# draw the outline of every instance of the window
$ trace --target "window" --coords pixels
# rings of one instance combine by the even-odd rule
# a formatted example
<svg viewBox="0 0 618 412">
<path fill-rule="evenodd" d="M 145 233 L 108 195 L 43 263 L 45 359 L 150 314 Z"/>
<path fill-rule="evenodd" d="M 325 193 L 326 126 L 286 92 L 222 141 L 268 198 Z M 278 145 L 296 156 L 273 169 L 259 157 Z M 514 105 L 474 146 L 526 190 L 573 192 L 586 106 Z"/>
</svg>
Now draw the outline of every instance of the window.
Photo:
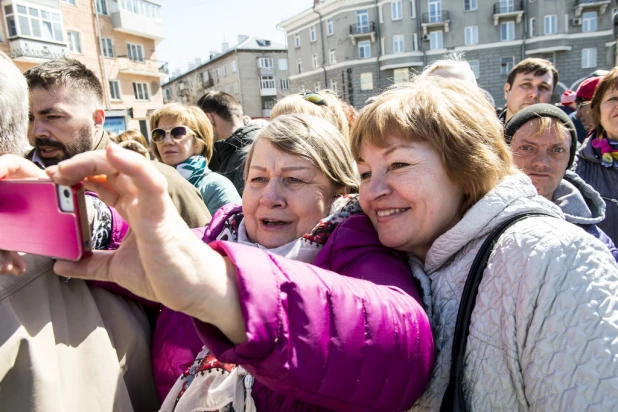
<svg viewBox="0 0 618 412">
<path fill-rule="evenodd" d="M 500 74 L 503 75 L 508 76 L 514 65 L 514 57 L 502 57 L 501 60 L 501 65 Z"/>
<path fill-rule="evenodd" d="M 96 0 L 96 10 L 98 14 L 107 15 L 108 15 L 106 0 Z"/>
<path fill-rule="evenodd" d="M 228 75 L 228 72 L 227 65 L 224 65 L 223 68 L 223 75 L 226 76 Z"/>
<path fill-rule="evenodd" d="M 302 59 L 298 59 L 297 62 L 297 71 L 298 73 L 302 73 Z"/>
<path fill-rule="evenodd" d="M 529 19 L 529 35 L 530 37 L 534 37 L 535 35 L 535 30 L 536 18 L 533 17 Z"/>
<path fill-rule="evenodd" d="M 502 13 L 511 13 L 514 11 L 514 7 L 515 5 L 514 0 L 500 0 L 499 5 L 499 12 Z"/>
<path fill-rule="evenodd" d="M 500 29 L 501 33 L 501 41 L 507 41 L 514 40 L 515 35 L 514 32 L 514 23 L 515 22 L 511 21 L 509 22 L 501 23 Z"/>
<path fill-rule="evenodd" d="M 360 77 L 361 83 L 361 90 L 373 90 L 373 79 L 372 72 L 368 72 L 364 73 L 361 73 Z"/>
<path fill-rule="evenodd" d="M 440 31 L 434 31 L 430 32 L 430 50 L 442 49 L 443 47 L 443 33 L 440 29 Z"/>
<path fill-rule="evenodd" d="M 382 24 L 384 23 L 383 12 L 383 10 L 382 5 L 378 5 L 378 13 L 379 23 Z"/>
<path fill-rule="evenodd" d="M 229 84 L 228 86 L 227 84 L 224 88 L 224 92 L 227 94 L 231 93 L 230 92 Z"/>
<path fill-rule="evenodd" d="M 149 98 L 148 87 L 146 83 L 137 82 L 133 82 L 133 86 L 135 98 L 137 100 L 149 100 Z"/>
<path fill-rule="evenodd" d="M 67 31 L 67 39 L 69 51 L 73 53 L 77 53 L 81 54 L 82 52 L 81 46 L 80 33 L 75 31 Z"/>
<path fill-rule="evenodd" d="M 464 0 L 464 10 L 466 11 L 470 11 L 477 10 L 478 6 L 477 4 L 477 0 Z"/>
<path fill-rule="evenodd" d="M 414 51 L 418 51 L 418 40 L 417 33 L 413 33 L 412 36 L 412 50 Z"/>
<path fill-rule="evenodd" d="M 480 75 L 480 64 L 479 60 L 470 60 L 468 62 L 476 79 L 479 79 Z"/>
<path fill-rule="evenodd" d="M 258 67 L 264 69 L 270 69 L 274 68 L 274 62 L 272 58 L 258 58 Z"/>
<path fill-rule="evenodd" d="M 357 10 L 356 15 L 356 20 L 357 28 L 356 33 L 368 33 L 369 31 L 369 15 L 367 9 L 362 9 L 364 10 Z"/>
<path fill-rule="evenodd" d="M 69 4 L 74 6 L 76 5 L 75 0 L 62 0 L 63 3 Z"/>
<path fill-rule="evenodd" d="M 404 35 L 400 34 L 393 36 L 393 53 L 403 53 L 404 51 Z"/>
<path fill-rule="evenodd" d="M 122 95 L 120 89 L 120 82 L 116 80 L 112 80 L 108 82 L 109 84 L 110 96 L 111 100 L 122 100 Z"/>
<path fill-rule="evenodd" d="M 289 88 L 289 79 L 280 79 L 280 89 L 283 90 L 288 90 Z"/>
<path fill-rule="evenodd" d="M 402 18 L 402 2 L 401 0 L 398 0 L 391 2 L 391 12 L 392 20 L 401 20 Z"/>
<path fill-rule="evenodd" d="M 288 63 L 287 59 L 278 59 L 278 67 L 280 71 L 288 71 Z"/>
<path fill-rule="evenodd" d="M 370 41 L 362 41 L 358 43 L 359 58 L 362 59 L 366 59 L 371 57 L 371 50 Z"/>
<path fill-rule="evenodd" d="M 276 99 L 270 98 L 265 98 L 262 102 L 263 111 L 264 110 L 269 110 L 273 109 L 276 104 Z"/>
<path fill-rule="evenodd" d="M 143 0 L 117 0 L 118 5 L 119 3 L 120 8 L 129 12 L 143 16 L 147 18 L 153 19 L 160 20 L 160 6 Z"/>
<path fill-rule="evenodd" d="M 327 18 L 327 35 L 329 36 L 334 34 L 334 20 L 333 18 L 329 18 L 328 20 Z"/>
<path fill-rule="evenodd" d="M 474 45 L 478 44 L 478 26 L 467 26 L 469 27 L 465 27 L 465 45 L 469 46 L 470 45 Z"/>
<path fill-rule="evenodd" d="M 315 42 L 317 39 L 316 31 L 316 27 L 315 26 L 311 26 L 310 29 L 310 40 L 311 42 Z"/>
<path fill-rule="evenodd" d="M 301 34 L 296 33 L 294 36 L 295 47 L 298 48 L 299 48 L 301 44 L 300 35 Z"/>
<path fill-rule="evenodd" d="M 411 12 L 411 18 L 416 18 L 415 13 L 416 13 L 416 9 L 415 0 L 411 0 L 410 4 Z"/>
<path fill-rule="evenodd" d="M 217 68 L 215 70 L 215 77 L 218 79 L 220 76 L 220 70 L 221 69 Z"/>
<path fill-rule="evenodd" d="M 318 54 L 313 54 L 312 57 L 312 67 L 313 69 L 317 69 L 319 67 L 318 58 Z"/>
<path fill-rule="evenodd" d="M 274 76 L 260 76 L 260 89 L 274 89 L 275 87 L 275 81 Z"/>
<path fill-rule="evenodd" d="M 336 64 L 337 60 L 336 59 L 336 49 L 330 49 L 329 52 L 329 64 L 332 64 L 330 65 Z"/>
<path fill-rule="evenodd" d="M 407 82 L 410 80 L 409 75 L 409 69 L 407 68 L 401 68 L 399 69 L 395 69 L 393 73 L 393 80 L 394 84 L 402 83 Z"/>
<path fill-rule="evenodd" d="M 584 48 L 586 49 L 582 49 L 582 68 L 595 68 L 597 65 L 597 61 L 596 63 L 597 57 L 597 49 L 595 48 Z"/>
<path fill-rule="evenodd" d="M 315 84 L 314 82 L 314 92 L 318 93 L 321 89 L 321 84 L 320 82 L 316 82 Z"/>
<path fill-rule="evenodd" d="M 595 11 L 591 11 L 587 12 L 582 13 L 582 32 L 592 32 L 597 31 L 597 12 Z"/>
<path fill-rule="evenodd" d="M 234 94 L 238 94 L 240 89 L 239 87 L 239 83 L 237 82 L 236 82 L 233 84 Z"/>
<path fill-rule="evenodd" d="M 140 45 L 127 43 L 128 51 L 128 56 L 130 60 L 138 62 L 144 62 L 144 59 L 143 46 Z"/>
<path fill-rule="evenodd" d="M 336 94 L 338 94 L 338 84 L 336 80 L 332 78 L 330 80 L 330 90 L 331 90 Z"/>
<path fill-rule="evenodd" d="M 544 33 L 545 35 L 549 35 L 556 34 L 557 32 L 557 15 L 548 15 L 544 17 Z"/>
<path fill-rule="evenodd" d="M 232 73 L 236 73 L 237 71 L 237 61 L 235 60 L 234 59 L 231 63 L 231 69 Z"/>
<path fill-rule="evenodd" d="M 103 56 L 111 58 L 115 57 L 115 55 L 113 45 L 113 40 L 110 38 L 101 38 L 101 47 Z"/>
<path fill-rule="evenodd" d="M 8 29 L 9 37 L 24 36 L 60 42 L 64 42 L 64 31 L 62 26 L 60 13 L 49 9 L 14 4 L 4 6 L 4 12 Z M 13 7 L 16 8 L 17 15 L 14 14 Z"/>
<path fill-rule="evenodd" d="M 386 54 L 386 50 L 385 43 L 386 39 L 385 37 L 381 37 L 380 42 L 380 48 L 381 52 L 383 55 Z"/>
<path fill-rule="evenodd" d="M 442 21 L 442 17 L 441 0 L 428 0 L 429 18 L 429 23 L 441 22 Z"/>
</svg>

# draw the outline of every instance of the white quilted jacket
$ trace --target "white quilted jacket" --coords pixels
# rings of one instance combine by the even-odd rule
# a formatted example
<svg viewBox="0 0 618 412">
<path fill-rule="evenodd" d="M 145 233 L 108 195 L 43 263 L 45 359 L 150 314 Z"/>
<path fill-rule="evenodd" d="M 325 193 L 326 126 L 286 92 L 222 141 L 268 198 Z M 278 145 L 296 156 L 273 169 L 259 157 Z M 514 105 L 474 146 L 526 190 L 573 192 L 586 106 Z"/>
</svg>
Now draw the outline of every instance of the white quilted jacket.
<svg viewBox="0 0 618 412">
<path fill-rule="evenodd" d="M 515 224 L 504 233 L 491 256 L 481 286 L 473 314 L 465 359 L 464 392 L 469 409 L 473 411 L 603 411 L 618 410 L 618 267 L 605 245 L 575 226 L 554 217 L 531 217 Z M 411 256 L 410 264 L 415 277 L 421 281 L 433 328 L 437 353 L 437 358 L 430 384 L 411 411 L 439 410 L 449 377 L 452 342 L 460 299 L 469 269 L 484 239 L 497 225 L 516 213 L 527 211 L 541 211 L 562 218 L 560 210 L 553 204 L 538 196 L 529 179 L 522 173 L 505 179 L 471 209 L 457 225 L 435 241 L 427 255 L 425 265 Z"/>
</svg>

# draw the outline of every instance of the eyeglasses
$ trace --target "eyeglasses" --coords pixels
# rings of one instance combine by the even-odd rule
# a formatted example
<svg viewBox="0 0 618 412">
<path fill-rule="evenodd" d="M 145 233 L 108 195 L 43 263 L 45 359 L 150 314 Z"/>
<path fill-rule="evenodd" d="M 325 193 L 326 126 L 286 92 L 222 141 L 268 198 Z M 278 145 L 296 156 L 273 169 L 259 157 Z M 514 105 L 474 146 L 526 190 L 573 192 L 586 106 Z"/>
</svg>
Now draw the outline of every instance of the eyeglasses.
<svg viewBox="0 0 618 412">
<path fill-rule="evenodd" d="M 581 108 L 590 104 L 592 102 L 590 101 L 578 101 L 580 102 L 576 102 L 576 107 L 577 109 L 581 109 Z"/>
<path fill-rule="evenodd" d="M 303 99 L 304 99 L 314 104 L 321 106 L 327 106 L 326 102 L 320 94 L 313 92 L 307 92 L 303 93 L 300 93 Z"/>
<path fill-rule="evenodd" d="M 168 133 L 169 133 L 174 140 L 179 140 L 183 139 L 186 135 L 191 134 L 196 135 L 189 127 L 185 126 L 177 126 L 168 130 L 160 128 L 156 128 L 152 130 L 151 135 L 151 140 L 155 143 L 160 143 L 164 141 Z"/>
</svg>

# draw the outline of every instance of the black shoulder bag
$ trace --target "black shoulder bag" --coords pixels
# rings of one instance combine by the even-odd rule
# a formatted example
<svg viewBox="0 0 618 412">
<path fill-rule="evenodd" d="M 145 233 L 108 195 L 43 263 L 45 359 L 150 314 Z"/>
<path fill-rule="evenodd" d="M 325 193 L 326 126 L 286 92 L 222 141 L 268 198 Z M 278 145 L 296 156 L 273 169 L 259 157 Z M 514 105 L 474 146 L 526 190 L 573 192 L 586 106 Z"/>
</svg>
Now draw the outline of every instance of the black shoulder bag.
<svg viewBox="0 0 618 412">
<path fill-rule="evenodd" d="M 464 358 L 472 313 L 475 305 L 479 287 L 490 256 L 500 236 L 511 226 L 517 222 L 532 216 L 550 216 L 543 213 L 523 213 L 514 216 L 503 223 L 493 232 L 489 235 L 480 248 L 470 269 L 462 295 L 458 312 L 457 321 L 453 340 L 451 364 L 449 383 L 442 401 L 440 411 L 445 412 L 457 411 L 462 412 L 467 411 L 462 385 L 464 366 Z"/>
</svg>

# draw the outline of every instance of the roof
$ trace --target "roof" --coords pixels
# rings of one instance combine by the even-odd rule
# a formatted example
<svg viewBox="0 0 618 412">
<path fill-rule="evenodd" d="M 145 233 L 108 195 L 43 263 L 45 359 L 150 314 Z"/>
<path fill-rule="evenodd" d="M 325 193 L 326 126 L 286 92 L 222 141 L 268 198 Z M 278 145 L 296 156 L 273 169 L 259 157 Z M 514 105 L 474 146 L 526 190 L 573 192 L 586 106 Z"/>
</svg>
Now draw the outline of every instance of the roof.
<svg viewBox="0 0 618 412">
<path fill-rule="evenodd" d="M 208 60 L 199 66 L 182 73 L 175 77 L 169 79 L 166 83 L 162 84 L 162 87 L 192 72 L 197 71 L 210 64 L 236 51 L 249 51 L 247 52 L 255 51 L 259 52 L 266 51 L 287 51 L 287 47 L 283 44 L 273 42 L 269 40 L 254 36 L 247 39 L 226 51 L 227 52 L 220 53 L 213 56 Z"/>
</svg>

